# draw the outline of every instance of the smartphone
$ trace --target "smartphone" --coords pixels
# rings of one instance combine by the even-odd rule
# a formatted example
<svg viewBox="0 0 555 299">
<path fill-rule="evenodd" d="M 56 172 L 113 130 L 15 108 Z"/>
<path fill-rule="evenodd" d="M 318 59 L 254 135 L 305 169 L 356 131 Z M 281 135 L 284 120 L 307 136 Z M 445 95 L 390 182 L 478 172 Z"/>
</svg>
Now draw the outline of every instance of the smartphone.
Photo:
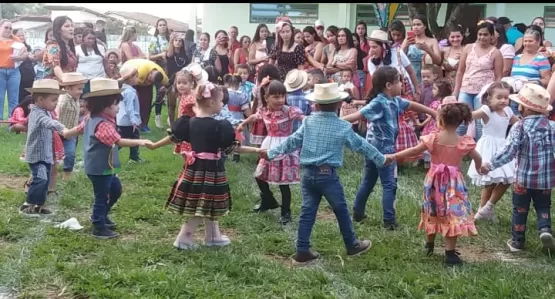
<svg viewBox="0 0 555 299">
<path fill-rule="evenodd" d="M 415 39 L 416 35 L 414 31 L 408 31 L 407 34 L 407 38 L 409 39 L 413 39 L 411 40 Z"/>
</svg>

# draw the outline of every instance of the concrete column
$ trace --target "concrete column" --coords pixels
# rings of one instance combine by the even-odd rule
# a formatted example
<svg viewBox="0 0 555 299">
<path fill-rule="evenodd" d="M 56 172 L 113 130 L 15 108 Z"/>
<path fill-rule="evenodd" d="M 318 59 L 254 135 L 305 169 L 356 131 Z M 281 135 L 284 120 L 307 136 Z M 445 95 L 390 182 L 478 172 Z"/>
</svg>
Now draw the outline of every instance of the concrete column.
<svg viewBox="0 0 555 299">
<path fill-rule="evenodd" d="M 195 32 L 195 38 L 197 38 L 197 33 L 196 35 L 197 29 L 197 5 L 199 4 L 195 3 L 189 3 L 189 14 L 188 19 L 189 29 L 194 30 Z"/>
<path fill-rule="evenodd" d="M 350 13 L 351 15 L 351 4 L 349 3 L 338 3 L 337 23 L 336 24 L 339 28 L 343 27 L 350 28 L 351 17 Z"/>
</svg>

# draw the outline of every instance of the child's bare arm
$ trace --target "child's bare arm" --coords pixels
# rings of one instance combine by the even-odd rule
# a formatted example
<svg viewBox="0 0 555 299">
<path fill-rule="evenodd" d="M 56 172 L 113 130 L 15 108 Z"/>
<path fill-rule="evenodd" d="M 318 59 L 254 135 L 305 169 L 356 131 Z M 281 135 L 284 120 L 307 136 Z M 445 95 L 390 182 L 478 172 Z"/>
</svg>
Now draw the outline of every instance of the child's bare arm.
<svg viewBox="0 0 555 299">
<path fill-rule="evenodd" d="M 75 127 L 70 129 L 66 129 L 63 131 L 62 132 L 62 136 L 66 139 L 68 139 L 72 137 L 77 136 L 82 134 L 82 126 L 79 125 Z"/>
<path fill-rule="evenodd" d="M 468 153 L 468 156 L 473 159 L 474 163 L 475 163 L 475 167 L 478 173 L 482 173 L 481 169 L 482 163 L 482 159 L 480 154 L 474 149 Z"/>
<path fill-rule="evenodd" d="M 478 109 L 478 110 L 472 112 L 472 118 L 473 120 L 480 119 L 486 119 L 487 121 L 487 116 L 485 112 L 482 109 Z"/>
<path fill-rule="evenodd" d="M 425 126 L 433 119 L 431 118 L 433 117 L 429 116 L 419 125 L 424 126 Z"/>
<path fill-rule="evenodd" d="M 396 160 L 400 160 L 410 157 L 416 156 L 426 151 L 427 149 L 426 145 L 423 143 L 419 143 L 418 145 L 411 148 L 406 149 L 400 152 L 394 154 L 395 161 Z"/>
<path fill-rule="evenodd" d="M 148 144 L 153 144 L 152 141 L 145 139 L 128 139 L 122 138 L 116 143 L 118 146 L 119 147 L 128 147 L 145 146 Z"/>
<path fill-rule="evenodd" d="M 429 115 L 435 118 L 437 117 L 437 112 L 432 109 L 424 105 L 414 102 L 409 102 L 409 106 L 408 109 L 419 113 L 424 113 Z"/>
<path fill-rule="evenodd" d="M 520 119 L 518 116 L 514 115 L 513 115 L 510 120 L 510 123 L 511 125 L 519 121 Z"/>
<path fill-rule="evenodd" d="M 241 128 L 241 129 L 246 125 L 248 125 L 254 123 L 257 119 L 257 114 L 252 114 L 240 124 L 239 123 L 238 129 Z"/>
<path fill-rule="evenodd" d="M 174 143 L 169 136 L 166 137 L 156 142 L 149 145 L 149 144 L 144 145 L 148 148 L 152 150 Z"/>
<path fill-rule="evenodd" d="M 246 146 L 240 146 L 235 149 L 236 152 L 241 153 L 259 153 L 263 150 L 262 149 L 254 147 Z"/>
</svg>

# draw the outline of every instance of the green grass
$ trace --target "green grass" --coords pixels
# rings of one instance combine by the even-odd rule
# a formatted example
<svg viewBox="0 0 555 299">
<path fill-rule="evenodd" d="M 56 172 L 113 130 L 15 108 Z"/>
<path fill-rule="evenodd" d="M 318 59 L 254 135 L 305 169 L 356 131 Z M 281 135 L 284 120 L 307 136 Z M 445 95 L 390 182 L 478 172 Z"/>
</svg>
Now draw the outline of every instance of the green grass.
<svg viewBox="0 0 555 299">
<path fill-rule="evenodd" d="M 113 212 L 113 219 L 119 224 L 120 239 L 101 241 L 91 238 L 89 218 L 92 202 L 91 184 L 81 171 L 69 184 L 59 184 L 60 198 L 49 203 L 57 212 L 51 223 L 24 218 L 17 213 L 18 206 L 25 200 L 20 182 L 28 175 L 28 167 L 18 160 L 26 136 L 9 134 L 3 127 L 0 131 L 2 150 L 0 157 L 0 285 L 0 293 L 10 288 L 19 298 L 550 298 L 553 292 L 554 270 L 553 261 L 541 251 L 535 230 L 535 214 L 530 214 L 527 251 L 519 254 L 507 254 L 505 242 L 510 236 L 510 198 L 506 196 L 498 207 L 499 224 L 479 223 L 479 236 L 460 240 L 459 247 L 468 264 L 457 270 L 445 269 L 442 264 L 442 251 L 430 259 L 423 256 L 424 237 L 417 229 L 424 171 L 417 169 L 405 169 L 400 173 L 397 203 L 398 219 L 403 227 L 394 233 L 381 229 L 380 185 L 370 198 L 367 210 L 370 218 L 363 224 L 354 226 L 359 237 L 372 239 L 374 246 L 369 252 L 355 259 L 347 258 L 336 222 L 323 203 L 312 236 L 313 247 L 324 256 L 316 265 L 305 268 L 293 268 L 289 258 L 294 252 L 296 224 L 283 230 L 277 223 L 278 215 L 274 213 L 259 215 L 251 213 L 251 208 L 259 195 L 253 177 L 255 157 L 243 155 L 240 163 L 226 163 L 234 200 L 234 210 L 221 220 L 221 225 L 233 242 L 230 247 L 218 249 L 203 248 L 194 252 L 179 252 L 172 247 L 172 243 L 183 221 L 182 217 L 165 211 L 163 207 L 173 182 L 182 166 L 182 159 L 172 154 L 171 146 L 152 152 L 144 149 L 140 153 L 148 162 L 142 165 L 126 165 L 120 177 L 124 186 L 124 194 Z M 348 152 L 340 173 L 350 205 L 362 176 L 363 157 Z M 65 220 L 76 216 L 86 229 L 77 232 L 54 229 L 52 224 Z M 293 187 L 293 216 L 298 219 L 301 196 L 298 187 Z M 474 204 L 478 200 L 479 189 L 469 186 Z M 162 130 L 156 130 L 146 138 L 156 139 L 163 136 Z M 126 148 L 121 156 L 128 156 Z"/>
</svg>

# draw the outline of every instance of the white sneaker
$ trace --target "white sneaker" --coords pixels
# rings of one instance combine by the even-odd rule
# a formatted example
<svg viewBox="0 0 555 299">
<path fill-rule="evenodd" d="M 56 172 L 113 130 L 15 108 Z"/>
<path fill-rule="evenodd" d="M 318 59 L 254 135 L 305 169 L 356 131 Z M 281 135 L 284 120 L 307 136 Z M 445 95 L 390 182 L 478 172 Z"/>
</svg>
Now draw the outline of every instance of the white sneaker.
<svg viewBox="0 0 555 299">
<path fill-rule="evenodd" d="M 475 215 L 475 220 L 493 220 L 495 216 L 493 209 L 490 209 L 486 208 L 486 204 L 485 206 L 481 207 Z"/>
<path fill-rule="evenodd" d="M 544 232 L 540 234 L 540 239 L 542 243 L 544 249 L 551 250 L 555 249 L 555 240 L 550 232 Z"/>
<path fill-rule="evenodd" d="M 160 115 L 156 115 L 155 118 L 155 124 L 157 128 L 161 129 L 163 128 L 162 124 L 161 117 Z"/>
<path fill-rule="evenodd" d="M 171 128 L 171 122 L 169 117 L 168 116 L 167 121 L 168 128 Z"/>
<path fill-rule="evenodd" d="M 222 247 L 225 246 L 229 245 L 231 242 L 228 236 L 224 235 L 221 235 L 221 239 L 219 240 L 213 240 L 209 241 L 205 240 L 205 245 L 209 247 L 216 246 Z"/>
<path fill-rule="evenodd" d="M 183 250 L 194 250 L 198 248 L 199 247 L 197 244 L 193 243 L 190 244 L 178 242 L 179 241 L 175 241 L 173 245 L 175 247 L 178 249 Z"/>
</svg>

